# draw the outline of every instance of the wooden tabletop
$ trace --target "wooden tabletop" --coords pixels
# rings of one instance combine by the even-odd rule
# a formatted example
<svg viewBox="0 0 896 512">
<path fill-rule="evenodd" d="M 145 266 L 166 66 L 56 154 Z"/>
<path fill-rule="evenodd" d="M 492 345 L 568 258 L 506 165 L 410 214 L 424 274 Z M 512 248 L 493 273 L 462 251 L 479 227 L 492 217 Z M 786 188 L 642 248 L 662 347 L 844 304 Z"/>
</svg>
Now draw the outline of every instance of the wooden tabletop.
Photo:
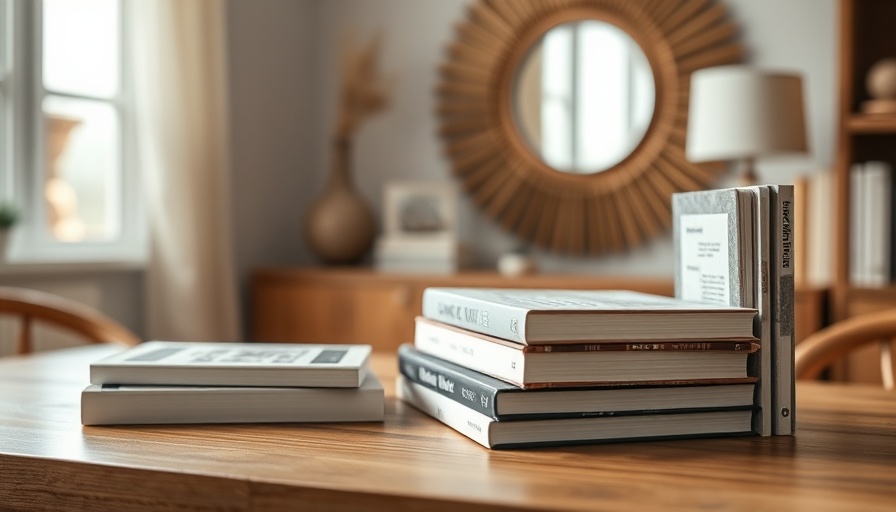
<svg viewBox="0 0 896 512">
<path fill-rule="evenodd" d="M 454 510 L 651 510 L 655 509 L 762 510 L 893 510 L 896 503 L 896 395 L 872 388 L 806 383 L 798 384 L 798 434 L 793 437 L 753 437 L 625 443 L 515 451 L 489 451 L 392 397 L 396 361 L 391 356 L 375 355 L 374 368 L 387 387 L 386 422 L 381 424 L 175 426 L 153 427 L 82 427 L 79 418 L 79 396 L 88 379 L 88 363 L 118 349 L 107 346 L 93 346 L 0 360 L 0 509 L 159 510 Z"/>
</svg>

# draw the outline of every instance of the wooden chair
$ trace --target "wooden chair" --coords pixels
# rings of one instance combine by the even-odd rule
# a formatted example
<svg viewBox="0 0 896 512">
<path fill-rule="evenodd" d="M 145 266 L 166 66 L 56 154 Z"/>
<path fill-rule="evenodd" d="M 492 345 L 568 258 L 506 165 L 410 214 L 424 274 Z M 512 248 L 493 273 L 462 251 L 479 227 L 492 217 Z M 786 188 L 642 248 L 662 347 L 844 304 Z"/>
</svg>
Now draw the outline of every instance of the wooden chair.
<svg viewBox="0 0 896 512">
<path fill-rule="evenodd" d="M 92 343 L 117 343 L 131 346 L 139 344 L 141 340 L 129 330 L 112 319 L 91 308 L 58 296 L 33 290 L 5 287 L 0 287 L 0 315 L 12 315 L 21 319 L 21 327 L 16 350 L 16 354 L 26 354 L 32 352 L 32 325 L 34 321 L 43 322 L 72 331 Z"/>
<path fill-rule="evenodd" d="M 852 350 L 872 342 L 880 342 L 881 370 L 884 387 L 890 391 L 895 388 L 891 342 L 896 336 L 896 308 L 854 317 L 834 324 L 811 335 L 795 347 L 795 374 L 798 379 L 816 379 L 822 370 L 848 355 Z"/>
</svg>

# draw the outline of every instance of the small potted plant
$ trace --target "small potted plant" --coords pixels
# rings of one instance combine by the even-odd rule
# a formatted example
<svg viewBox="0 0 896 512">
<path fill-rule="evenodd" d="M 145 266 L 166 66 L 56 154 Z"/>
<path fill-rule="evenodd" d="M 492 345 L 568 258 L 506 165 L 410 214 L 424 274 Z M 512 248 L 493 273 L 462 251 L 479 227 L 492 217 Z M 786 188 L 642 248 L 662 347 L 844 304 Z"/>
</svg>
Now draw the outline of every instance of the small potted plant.
<svg viewBox="0 0 896 512">
<path fill-rule="evenodd" d="M 0 259 L 5 259 L 11 231 L 14 226 L 19 220 L 19 213 L 18 209 L 14 204 L 7 202 L 0 202 Z"/>
</svg>

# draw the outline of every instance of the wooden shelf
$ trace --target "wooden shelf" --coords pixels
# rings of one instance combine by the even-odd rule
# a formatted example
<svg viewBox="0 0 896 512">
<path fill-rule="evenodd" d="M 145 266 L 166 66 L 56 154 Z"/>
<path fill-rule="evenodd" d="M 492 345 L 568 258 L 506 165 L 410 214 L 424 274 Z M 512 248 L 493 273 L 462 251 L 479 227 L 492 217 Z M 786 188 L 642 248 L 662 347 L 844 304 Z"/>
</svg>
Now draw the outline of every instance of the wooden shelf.
<svg viewBox="0 0 896 512">
<path fill-rule="evenodd" d="M 859 134 L 896 134 L 896 115 L 887 115 L 879 114 L 875 115 L 867 114 L 853 114 L 847 119 L 846 128 L 850 133 Z"/>
</svg>

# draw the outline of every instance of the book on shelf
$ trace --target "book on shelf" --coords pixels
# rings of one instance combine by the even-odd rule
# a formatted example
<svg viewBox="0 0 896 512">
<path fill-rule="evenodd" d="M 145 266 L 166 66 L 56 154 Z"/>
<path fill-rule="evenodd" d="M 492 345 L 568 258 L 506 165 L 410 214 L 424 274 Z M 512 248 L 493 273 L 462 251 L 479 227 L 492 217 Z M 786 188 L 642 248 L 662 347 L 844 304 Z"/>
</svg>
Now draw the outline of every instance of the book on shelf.
<svg viewBox="0 0 896 512">
<path fill-rule="evenodd" d="M 115 385 L 89 385 L 81 394 L 81 417 L 83 425 L 232 423 L 317 422 L 345 422 L 384 421 L 384 396 L 383 387 L 371 372 L 358 388 L 267 387 Z"/>
<path fill-rule="evenodd" d="M 753 331 L 759 340 L 760 350 L 749 359 L 750 375 L 759 376 L 756 394 L 757 413 L 754 418 L 754 430 L 762 435 L 788 435 L 792 433 L 793 395 L 793 253 L 793 187 L 789 186 L 764 186 L 675 194 L 673 198 L 676 297 L 716 304 L 756 308 L 758 312 Z"/>
<path fill-rule="evenodd" d="M 619 340 L 557 345 L 524 345 L 422 318 L 416 320 L 414 345 L 420 351 L 525 388 L 575 386 L 620 383 L 654 383 L 658 384 L 739 382 L 747 378 L 747 361 L 749 354 L 758 349 L 754 339 L 686 341 L 635 341 Z"/>
<path fill-rule="evenodd" d="M 91 364 L 90 377 L 92 384 L 126 384 L 230 386 L 331 387 L 358 388 L 369 373 L 368 364 L 371 349 L 370 345 L 325 345 L 270 343 L 217 343 L 150 341 Z"/>
<path fill-rule="evenodd" d="M 411 381 L 400 374 L 396 380 L 396 391 L 398 398 L 431 416 L 483 446 L 490 448 L 505 448 L 588 443 L 643 439 L 730 435 L 750 433 L 751 428 L 751 409 L 682 412 L 672 411 L 656 414 L 640 414 L 570 418 L 498 421 L 430 388 Z"/>
<path fill-rule="evenodd" d="M 892 200 L 894 183 L 890 164 L 881 160 L 853 164 L 850 174 L 851 195 L 850 200 L 850 281 L 854 286 L 871 287 L 883 287 L 889 285 L 895 277 L 893 265 L 894 225 L 892 220 L 896 215 Z"/>
<path fill-rule="evenodd" d="M 399 347 L 399 367 L 401 375 L 416 384 L 433 390 L 490 418 L 503 421 L 528 418 L 609 416 L 623 414 L 646 414 L 661 411 L 727 408 L 752 406 L 754 384 L 750 382 L 722 385 L 642 386 L 632 385 L 579 388 L 547 388 L 526 390 L 490 376 L 421 352 L 407 343 Z"/>
<path fill-rule="evenodd" d="M 753 337 L 754 309 L 688 302 L 672 298 L 629 291 L 536 290 L 481 288 L 428 288 L 424 291 L 422 309 L 425 317 L 472 331 L 525 344 L 552 344 L 610 340 L 648 340 L 741 339 Z"/>
</svg>

